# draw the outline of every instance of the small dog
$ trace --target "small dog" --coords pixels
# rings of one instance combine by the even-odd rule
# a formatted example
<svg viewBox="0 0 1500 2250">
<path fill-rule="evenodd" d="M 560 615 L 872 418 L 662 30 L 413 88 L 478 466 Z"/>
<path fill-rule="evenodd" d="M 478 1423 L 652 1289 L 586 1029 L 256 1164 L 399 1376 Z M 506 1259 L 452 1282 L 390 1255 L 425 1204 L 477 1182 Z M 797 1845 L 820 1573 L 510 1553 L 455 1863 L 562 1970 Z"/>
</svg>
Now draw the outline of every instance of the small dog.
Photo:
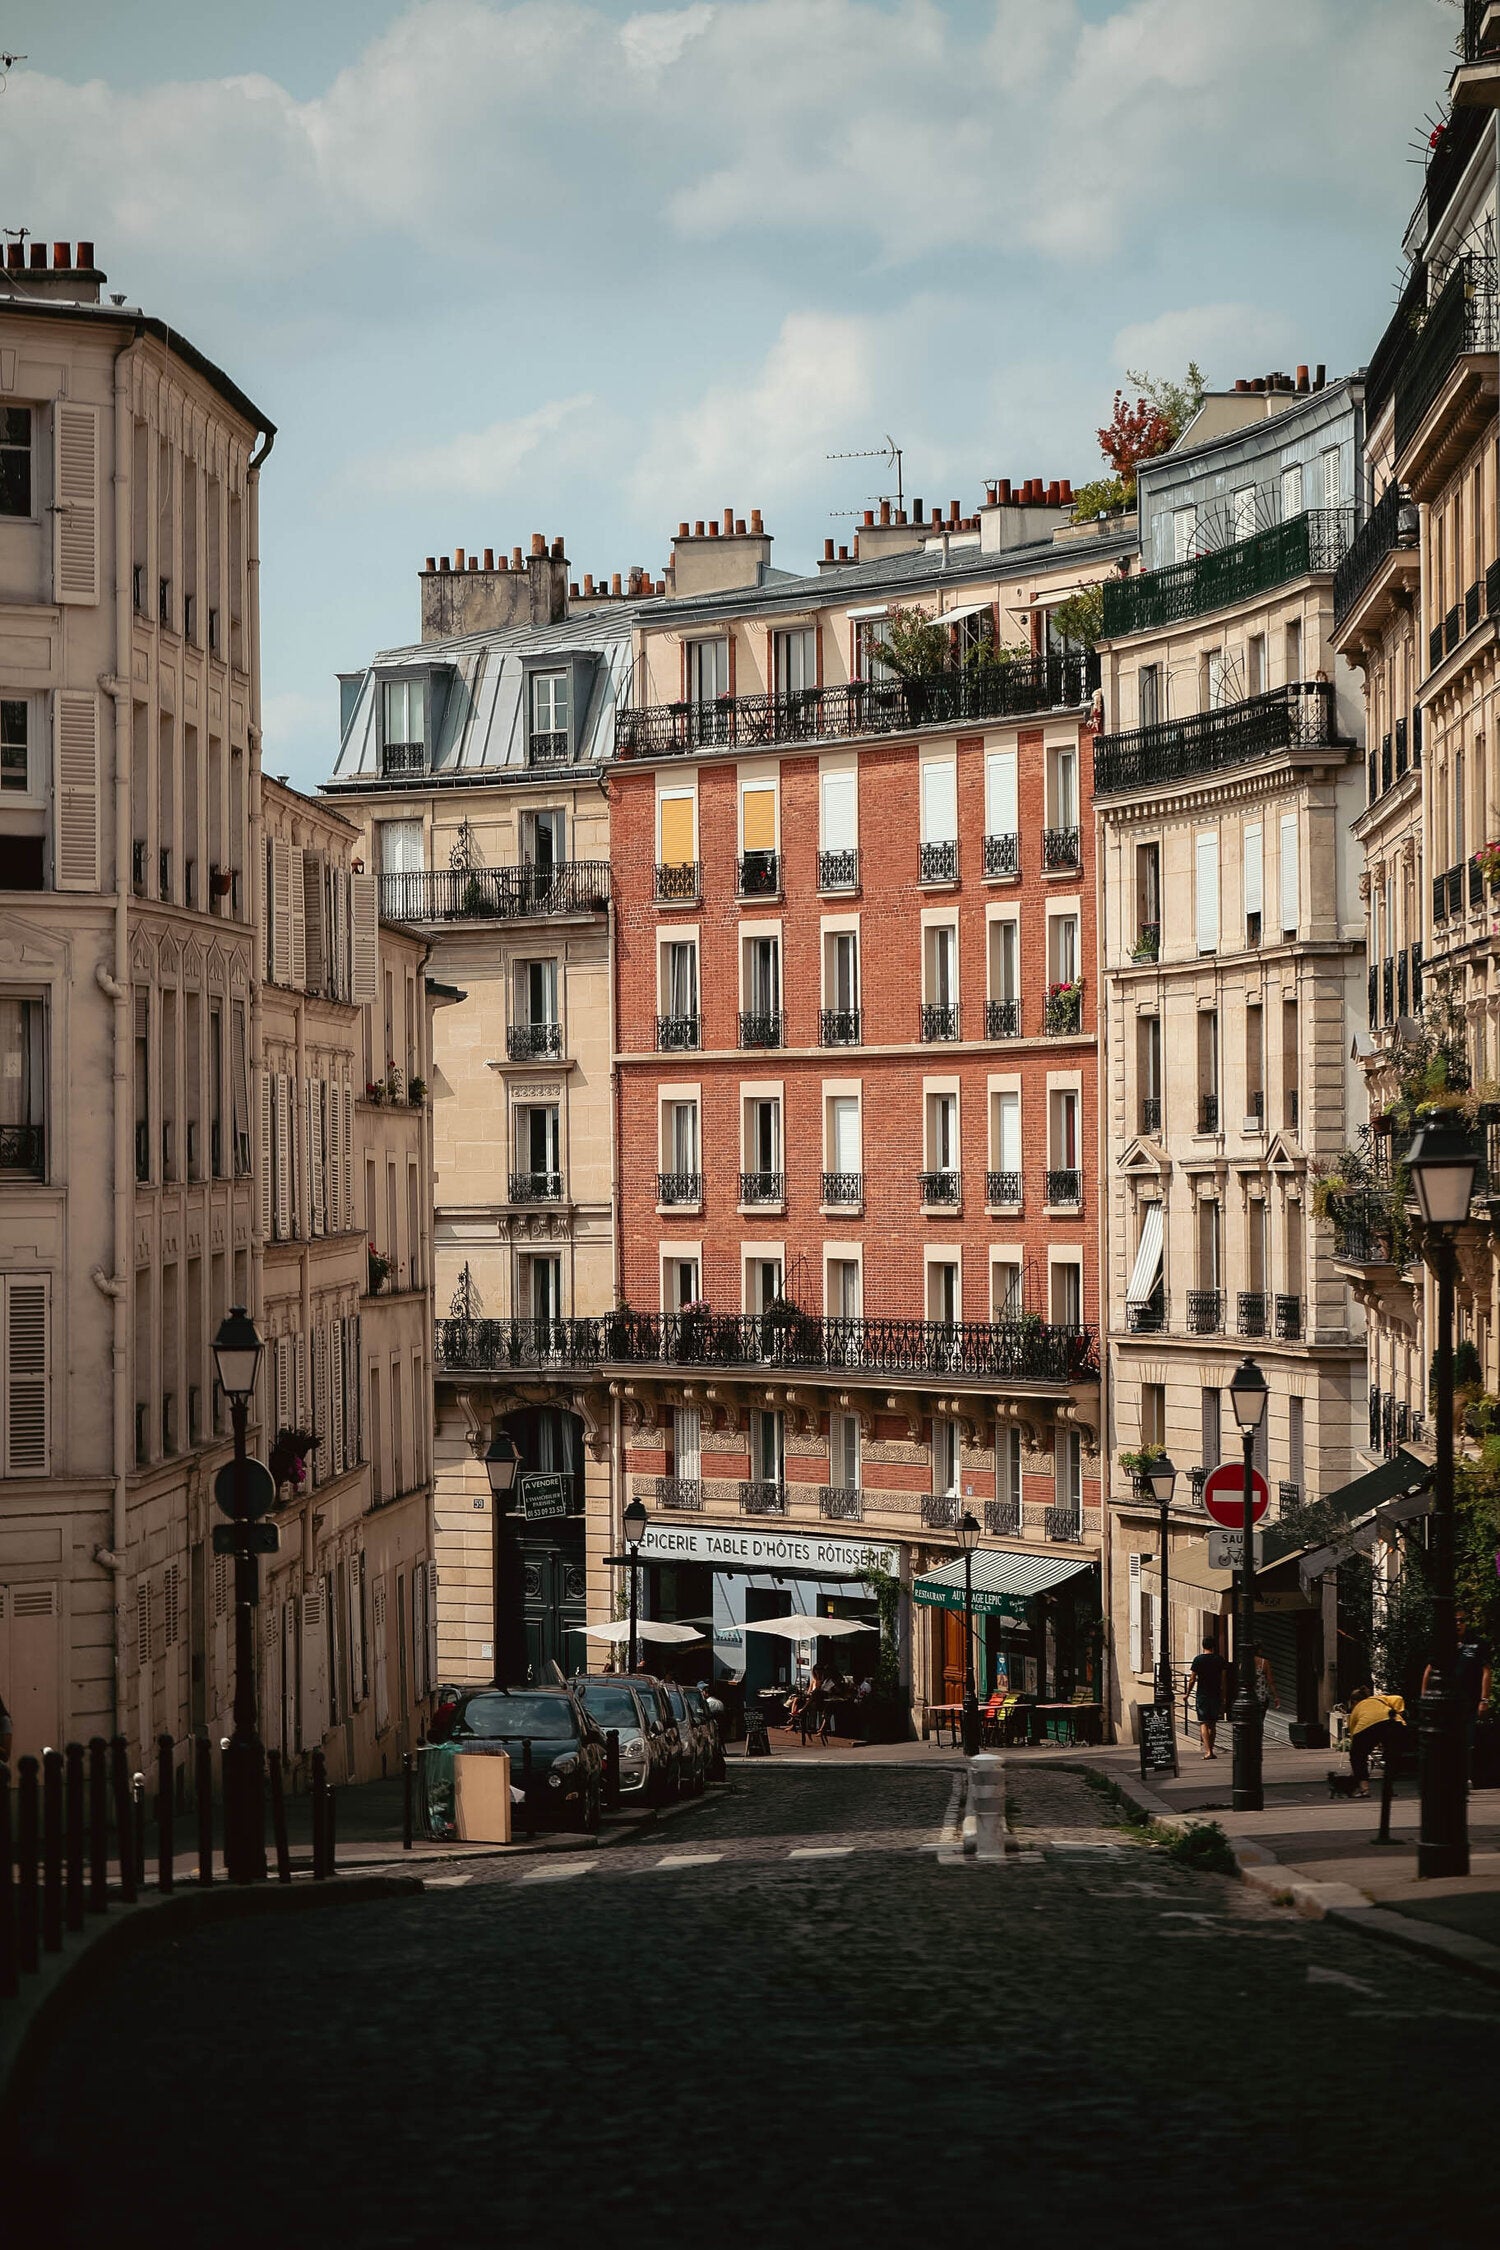
<svg viewBox="0 0 1500 2250">
<path fill-rule="evenodd" d="M 1356 1794 L 1356 1786 L 1352 1773 L 1341 1773 L 1330 1768 L 1327 1773 L 1327 1779 L 1330 1798 L 1353 1798 Z"/>
</svg>

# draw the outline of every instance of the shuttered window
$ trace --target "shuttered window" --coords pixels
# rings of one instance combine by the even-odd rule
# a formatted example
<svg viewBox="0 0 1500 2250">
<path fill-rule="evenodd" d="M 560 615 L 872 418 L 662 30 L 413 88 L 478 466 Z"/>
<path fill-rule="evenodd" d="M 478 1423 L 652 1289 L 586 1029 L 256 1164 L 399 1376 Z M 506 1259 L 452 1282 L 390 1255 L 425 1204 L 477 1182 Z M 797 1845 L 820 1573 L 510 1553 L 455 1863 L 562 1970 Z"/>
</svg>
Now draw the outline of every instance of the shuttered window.
<svg viewBox="0 0 1500 2250">
<path fill-rule="evenodd" d="M 956 769 L 953 761 L 929 761 L 922 764 L 921 775 L 922 840 L 925 844 L 957 841 Z"/>
<path fill-rule="evenodd" d="M 6 1477 L 44 1476 L 49 1473 L 49 1279 L 45 1276 L 0 1276 L 0 1462 Z"/>
<path fill-rule="evenodd" d="M 1299 924 L 1299 843 L 1297 814 L 1291 813 L 1282 816 L 1280 826 L 1280 926 L 1283 933 L 1295 932 Z"/>
<path fill-rule="evenodd" d="M 390 1716 L 388 1682 L 387 1636 L 387 1587 L 385 1577 L 375 1579 L 372 1598 L 373 1677 L 376 1729 L 381 1732 L 388 1726 Z"/>
<path fill-rule="evenodd" d="M 1199 954 L 1216 952 L 1219 941 L 1219 840 L 1217 831 L 1200 832 L 1196 839 L 1196 944 Z"/>
<path fill-rule="evenodd" d="M 357 1004 L 373 1004 L 378 996 L 378 905 L 377 878 L 372 874 L 364 873 L 351 876 L 352 915 L 352 999 Z"/>
<path fill-rule="evenodd" d="M 695 805 L 691 793 L 676 795 L 663 795 L 659 803 L 659 822 L 660 830 L 659 863 L 665 866 L 681 866 L 691 864 L 695 858 Z"/>
<path fill-rule="evenodd" d="M 325 863 L 321 855 L 308 851 L 303 854 L 303 913 L 305 938 L 304 981 L 307 990 L 321 993 L 327 991 L 331 983 L 327 933 L 327 892 Z"/>
<path fill-rule="evenodd" d="M 283 839 L 271 838 L 268 842 L 268 968 L 271 981 L 284 986 L 290 985 L 292 965 L 291 898 L 291 848 Z"/>
<path fill-rule="evenodd" d="M 54 598 L 59 604 L 97 604 L 100 597 L 98 475 L 98 413 L 94 407 L 60 400 L 55 407 Z"/>
<path fill-rule="evenodd" d="M 55 826 L 54 843 L 55 883 L 58 890 L 93 890 L 99 888 L 99 756 L 97 699 L 91 694 L 59 690 L 54 697 Z"/>
<path fill-rule="evenodd" d="M 259 1155 L 260 1173 L 260 1221 L 262 1238 L 269 1239 L 273 1232 L 274 1193 L 275 1175 L 273 1074 L 263 1071 L 260 1080 L 260 1100 L 261 1122 Z"/>
<path fill-rule="evenodd" d="M 776 793 L 774 784 L 757 783 L 746 785 L 742 792 L 742 827 L 743 851 L 775 851 L 777 842 Z"/>
<path fill-rule="evenodd" d="M 1261 914 L 1263 909 L 1263 833 L 1260 823 L 1246 825 L 1243 834 L 1243 869 L 1244 909 L 1246 916 Z"/>
<path fill-rule="evenodd" d="M 305 883 L 307 856 L 302 847 L 290 846 L 287 851 L 288 865 L 288 905 L 290 925 L 289 956 L 290 983 L 297 988 L 304 988 L 307 980 Z"/>
<path fill-rule="evenodd" d="M 855 849 L 858 840 L 857 817 L 856 777 L 853 770 L 825 771 L 821 777 L 821 848 L 828 852 Z"/>
<path fill-rule="evenodd" d="M 988 754 L 986 761 L 986 829 L 990 835 L 1013 835 L 1018 833 L 1017 753 L 1013 748 Z"/>
</svg>

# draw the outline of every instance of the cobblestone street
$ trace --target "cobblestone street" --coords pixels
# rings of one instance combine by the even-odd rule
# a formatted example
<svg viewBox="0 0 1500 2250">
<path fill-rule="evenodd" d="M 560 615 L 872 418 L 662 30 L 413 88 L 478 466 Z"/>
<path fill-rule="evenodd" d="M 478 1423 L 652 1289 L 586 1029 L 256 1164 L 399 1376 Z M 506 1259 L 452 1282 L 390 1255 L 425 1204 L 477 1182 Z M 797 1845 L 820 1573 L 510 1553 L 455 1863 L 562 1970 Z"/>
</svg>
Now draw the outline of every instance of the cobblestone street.
<svg viewBox="0 0 1500 2250">
<path fill-rule="evenodd" d="M 379 2245 L 581 2240 L 881 2242 L 900 2224 L 1131 2243 L 1384 2245 L 1474 2235 L 1493 2224 L 1492 2170 L 1478 2126 L 1492 2077 L 1500 1995 L 1481 1983 L 1262 1903 L 1238 1882 L 1183 1871 L 1114 1827 L 1108 1801 L 1074 1775 L 1034 1768 L 1010 1775 L 1010 1817 L 1021 1851 L 979 1863 L 940 1849 L 956 1777 L 947 1767 L 819 1770 L 787 1764 L 735 1768 L 732 1787 L 658 1830 L 600 1853 L 455 1865 L 420 1899 L 215 1929 L 129 1961 L 55 2047 L 20 2119 L 18 2194 L 49 2214 L 46 2239 L 59 2245 L 161 2239 L 153 2211 L 193 2215 L 178 2239 Z M 89 2118 L 89 2162 L 78 2163 L 78 2118 Z"/>
</svg>

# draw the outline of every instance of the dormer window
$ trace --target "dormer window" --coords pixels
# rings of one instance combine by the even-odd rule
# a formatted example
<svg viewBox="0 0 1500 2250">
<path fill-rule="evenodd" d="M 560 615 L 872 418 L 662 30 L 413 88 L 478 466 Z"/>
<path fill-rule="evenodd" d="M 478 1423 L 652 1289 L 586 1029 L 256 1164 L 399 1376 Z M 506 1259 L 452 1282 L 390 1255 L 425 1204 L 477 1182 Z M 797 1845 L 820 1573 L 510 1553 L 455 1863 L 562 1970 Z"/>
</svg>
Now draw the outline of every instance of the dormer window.
<svg viewBox="0 0 1500 2250">
<path fill-rule="evenodd" d="M 426 721 L 427 704 L 425 679 L 388 679 L 382 683 L 382 770 L 386 776 L 425 771 L 427 763 Z"/>
<path fill-rule="evenodd" d="M 12 517 L 30 517 L 33 511 L 32 440 L 33 434 L 32 410 L 28 407 L 7 406 L 0 409 L 0 515 Z"/>
<path fill-rule="evenodd" d="M 567 670 L 532 672 L 529 681 L 529 720 L 528 743 L 529 762 L 535 765 L 567 762 L 570 752 L 570 719 L 571 709 L 570 678 Z"/>
</svg>

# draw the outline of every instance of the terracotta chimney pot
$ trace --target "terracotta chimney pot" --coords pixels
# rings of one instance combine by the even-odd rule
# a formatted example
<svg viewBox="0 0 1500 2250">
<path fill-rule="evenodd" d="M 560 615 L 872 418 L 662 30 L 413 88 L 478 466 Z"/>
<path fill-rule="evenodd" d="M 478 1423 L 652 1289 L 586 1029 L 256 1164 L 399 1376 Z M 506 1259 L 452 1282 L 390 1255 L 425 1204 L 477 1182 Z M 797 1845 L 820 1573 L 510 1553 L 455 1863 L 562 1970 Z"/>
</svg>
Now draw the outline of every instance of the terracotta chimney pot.
<svg viewBox="0 0 1500 2250">
<path fill-rule="evenodd" d="M 436 568 L 436 558 L 430 555 L 425 558 L 425 570 L 429 573 L 434 572 Z"/>
<path fill-rule="evenodd" d="M 826 537 L 823 543 L 823 560 L 832 562 L 835 553 L 834 542 L 831 537 Z"/>
<path fill-rule="evenodd" d="M 750 530 L 752 535 L 764 535 L 763 523 L 761 510 L 757 507 L 752 509 L 750 520 Z"/>
<path fill-rule="evenodd" d="M 76 264 L 79 269 L 92 269 L 95 264 L 95 244 L 91 241 L 79 241 L 76 250 Z"/>
<path fill-rule="evenodd" d="M 52 251 L 52 262 L 54 271 L 65 271 L 70 270 L 72 262 L 70 241 L 53 242 Z"/>
</svg>

